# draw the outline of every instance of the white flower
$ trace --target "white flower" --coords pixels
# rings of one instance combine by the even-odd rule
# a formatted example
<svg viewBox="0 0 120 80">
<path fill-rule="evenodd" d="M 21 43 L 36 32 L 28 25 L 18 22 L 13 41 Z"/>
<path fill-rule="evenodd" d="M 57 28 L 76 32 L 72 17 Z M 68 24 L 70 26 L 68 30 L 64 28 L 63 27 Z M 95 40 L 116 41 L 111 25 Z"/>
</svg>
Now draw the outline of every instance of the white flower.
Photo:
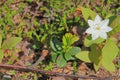
<svg viewBox="0 0 120 80">
<path fill-rule="evenodd" d="M 108 38 L 107 37 L 107 32 L 111 31 L 112 29 L 112 28 L 108 26 L 109 20 L 110 19 L 102 20 L 99 15 L 98 15 L 96 16 L 94 21 L 92 20 L 88 20 L 88 23 L 90 27 L 86 30 L 86 33 L 91 34 L 92 34 L 92 40 L 94 40 L 98 38 L 99 37 L 103 38 L 104 39 Z"/>
</svg>

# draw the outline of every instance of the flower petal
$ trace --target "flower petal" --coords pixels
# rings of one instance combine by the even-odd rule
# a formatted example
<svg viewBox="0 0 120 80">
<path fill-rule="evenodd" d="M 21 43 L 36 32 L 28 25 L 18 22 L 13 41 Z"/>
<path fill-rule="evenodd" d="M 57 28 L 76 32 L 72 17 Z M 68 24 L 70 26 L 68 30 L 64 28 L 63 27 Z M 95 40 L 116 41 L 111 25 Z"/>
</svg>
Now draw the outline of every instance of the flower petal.
<svg viewBox="0 0 120 80">
<path fill-rule="evenodd" d="M 112 28 L 108 26 L 107 26 L 100 28 L 103 30 L 101 31 L 108 32 L 112 30 Z"/>
<path fill-rule="evenodd" d="M 92 20 L 88 20 L 88 23 L 90 27 L 94 27 L 94 22 Z"/>
<path fill-rule="evenodd" d="M 99 35 L 101 38 L 106 39 L 107 39 L 107 34 L 105 32 L 101 32 Z"/>
<path fill-rule="evenodd" d="M 100 26 L 103 27 L 108 25 L 109 23 L 109 19 L 107 19 L 102 21 L 101 20 Z"/>
<path fill-rule="evenodd" d="M 93 33 L 92 36 L 92 40 L 94 40 L 98 38 L 100 36 L 97 34 Z"/>
<path fill-rule="evenodd" d="M 99 24 L 101 22 L 101 18 L 98 14 L 95 18 L 94 23 Z"/>
<path fill-rule="evenodd" d="M 90 34 L 94 31 L 93 30 L 92 28 L 88 28 L 85 32 L 89 34 Z"/>
</svg>

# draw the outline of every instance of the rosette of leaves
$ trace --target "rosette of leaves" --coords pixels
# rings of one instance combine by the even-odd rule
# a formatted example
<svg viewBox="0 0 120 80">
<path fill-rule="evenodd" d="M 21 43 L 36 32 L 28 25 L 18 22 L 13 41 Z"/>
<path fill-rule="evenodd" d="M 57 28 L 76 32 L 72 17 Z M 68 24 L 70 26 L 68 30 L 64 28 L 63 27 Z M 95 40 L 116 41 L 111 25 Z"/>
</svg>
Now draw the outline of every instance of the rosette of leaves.
<svg viewBox="0 0 120 80">
<path fill-rule="evenodd" d="M 75 60 L 75 57 L 74 56 L 81 51 L 80 47 L 77 47 L 73 46 L 73 42 L 74 43 L 79 40 L 79 37 L 75 35 L 72 35 L 71 33 L 67 33 L 63 36 L 62 41 L 61 43 L 60 40 L 55 37 L 52 37 L 50 41 L 50 46 L 52 50 L 52 61 L 55 62 L 56 62 L 57 66 L 60 67 L 64 67 L 66 65 L 67 61 L 71 60 Z"/>
</svg>

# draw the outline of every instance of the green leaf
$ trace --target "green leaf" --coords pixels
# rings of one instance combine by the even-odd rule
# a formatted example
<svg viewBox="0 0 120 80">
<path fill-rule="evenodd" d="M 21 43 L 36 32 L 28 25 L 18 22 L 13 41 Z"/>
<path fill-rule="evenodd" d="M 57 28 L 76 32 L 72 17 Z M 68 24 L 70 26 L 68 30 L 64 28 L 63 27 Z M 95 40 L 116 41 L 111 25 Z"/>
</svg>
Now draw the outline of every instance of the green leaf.
<svg viewBox="0 0 120 80">
<path fill-rule="evenodd" d="M 101 51 L 96 45 L 92 45 L 90 48 L 91 50 L 89 54 L 89 57 L 92 62 L 97 65 L 98 65 L 101 59 L 102 55 L 101 56 Z"/>
<path fill-rule="evenodd" d="M 68 53 L 65 53 L 65 58 L 67 61 L 71 59 L 72 57 L 72 55 Z"/>
<path fill-rule="evenodd" d="M 38 78 L 37 73 L 34 73 L 34 80 L 37 80 Z"/>
<path fill-rule="evenodd" d="M 74 56 L 78 57 L 77 58 L 83 61 L 87 62 L 91 62 L 91 61 L 89 57 L 89 51 L 82 51 Z"/>
<path fill-rule="evenodd" d="M 65 58 L 68 62 L 68 60 L 72 60 L 73 59 L 73 55 L 77 55 L 75 54 L 80 53 L 81 49 L 78 47 L 73 47 L 69 49 L 68 52 L 65 53 Z"/>
<path fill-rule="evenodd" d="M 114 16 L 112 19 L 111 23 L 110 21 L 110 26 L 114 28 L 115 27 L 119 25 L 120 25 L 120 21 L 119 23 L 120 20 L 120 16 Z M 111 18 L 110 17 L 110 19 L 111 19 Z"/>
<path fill-rule="evenodd" d="M 53 51 L 62 51 L 62 44 L 56 37 L 52 37 L 50 40 L 50 47 L 51 47 Z"/>
<path fill-rule="evenodd" d="M 53 68 L 52 62 L 50 62 L 49 65 L 44 68 L 44 70 L 52 70 L 52 66 Z"/>
<path fill-rule="evenodd" d="M 2 50 L 0 50 L 0 62 L 1 62 L 4 56 L 4 52 L 3 54 Z"/>
<path fill-rule="evenodd" d="M 65 26 L 67 33 L 69 30 L 69 29 L 67 25 L 67 19 L 65 13 L 62 19 L 63 23 L 63 26 Z"/>
<path fill-rule="evenodd" d="M 109 35 L 113 35 L 119 32 L 120 32 L 120 24 L 116 26 L 116 28 L 115 26 L 111 32 L 109 32 Z"/>
<path fill-rule="evenodd" d="M 57 50 L 60 51 L 62 50 L 62 44 L 58 39 L 54 39 L 54 44 Z"/>
<path fill-rule="evenodd" d="M 82 14 L 85 20 L 88 21 L 88 19 L 90 19 L 94 20 L 95 16 L 96 18 L 96 13 L 93 11 L 87 8 L 83 8 L 82 6 L 81 10 L 82 8 Z"/>
<path fill-rule="evenodd" d="M 2 45 L 2 49 L 10 49 L 16 46 L 22 39 L 23 38 L 17 37 L 12 37 L 10 38 L 5 40 Z"/>
<path fill-rule="evenodd" d="M 87 36 L 89 37 L 86 37 L 84 41 L 84 45 L 87 47 L 91 46 L 93 44 L 98 44 L 104 41 L 104 39 L 100 38 L 100 37 L 94 40 L 91 39 L 91 36 Z"/>
<path fill-rule="evenodd" d="M 40 23 L 36 20 L 34 18 L 33 23 L 35 26 L 40 26 Z"/>
<path fill-rule="evenodd" d="M 109 62 L 111 61 L 107 62 L 103 60 L 102 62 L 102 66 L 107 70 L 111 72 L 114 72 L 115 70 L 115 64 L 114 66 L 113 62 Z"/>
<path fill-rule="evenodd" d="M 63 56 L 63 54 L 62 54 L 58 56 L 57 61 L 58 62 L 56 62 L 58 67 L 62 67 L 66 66 L 67 63 Z"/>
<path fill-rule="evenodd" d="M 58 54 L 54 52 L 52 52 L 52 61 L 55 62 L 56 62 L 57 56 Z"/>
<path fill-rule="evenodd" d="M 52 49 L 52 50 L 56 52 L 57 50 L 54 44 L 53 38 L 51 38 L 50 41 L 50 46 Z"/>
<path fill-rule="evenodd" d="M 64 46 L 69 46 L 73 44 L 75 42 L 79 40 L 79 37 L 75 35 L 70 34 L 72 33 L 67 33 L 63 36 L 62 41 Z"/>
<path fill-rule="evenodd" d="M 33 0 L 26 0 L 26 1 L 31 3 Z"/>
<path fill-rule="evenodd" d="M 47 38 L 48 34 L 44 34 L 41 38 L 41 42 L 44 43 L 44 42 Z"/>
<path fill-rule="evenodd" d="M 66 53 L 73 55 L 75 55 L 81 52 L 81 51 L 80 47 L 73 47 Z"/>
<path fill-rule="evenodd" d="M 95 71 L 98 71 L 99 67 L 100 69 L 101 63 L 99 61 L 99 64 L 93 64 Z"/>
<path fill-rule="evenodd" d="M 109 37 L 106 41 L 106 43 L 102 50 L 102 66 L 106 69 L 112 72 L 113 71 L 115 70 L 115 64 L 114 66 L 113 61 L 116 57 L 119 51 L 119 49 L 116 45 L 116 43 L 114 39 L 110 38 Z"/>
<path fill-rule="evenodd" d="M 90 54 L 89 52 L 89 57 L 92 62 L 93 62 L 95 70 L 97 71 L 100 67 L 101 63 L 102 55 L 101 54 L 101 50 L 95 45 L 91 45 L 90 50 L 91 48 Z"/>
<path fill-rule="evenodd" d="M 108 33 L 111 35 L 113 35 L 120 31 L 120 21 L 119 23 L 120 19 L 120 16 L 114 16 L 113 15 L 112 20 L 110 24 L 110 28 L 111 27 L 114 29 L 110 32 Z M 111 19 L 111 18 L 110 17 L 110 19 Z"/>
<path fill-rule="evenodd" d="M 116 57 L 119 51 L 119 49 L 116 44 L 116 41 L 112 38 L 108 38 L 106 41 L 106 43 L 102 50 L 102 55 L 104 60 L 105 59 L 108 61 L 113 61 Z"/>
<path fill-rule="evenodd" d="M 0 47 L 1 49 L 2 39 L 2 35 L 0 33 Z"/>
</svg>

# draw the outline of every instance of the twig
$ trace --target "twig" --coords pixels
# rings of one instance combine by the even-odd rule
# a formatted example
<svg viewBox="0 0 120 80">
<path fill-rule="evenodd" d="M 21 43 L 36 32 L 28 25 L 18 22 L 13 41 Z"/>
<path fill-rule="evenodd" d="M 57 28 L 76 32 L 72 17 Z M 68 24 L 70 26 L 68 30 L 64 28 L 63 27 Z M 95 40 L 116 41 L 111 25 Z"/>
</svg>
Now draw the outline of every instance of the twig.
<svg viewBox="0 0 120 80">
<path fill-rule="evenodd" d="M 119 79 L 120 77 L 120 76 L 116 76 L 106 77 L 95 77 L 87 76 L 75 75 L 71 75 L 63 73 L 53 72 L 51 71 L 41 70 L 29 67 L 23 66 L 7 65 L 8 64 L 0 64 L 0 68 L 2 68 L 10 70 L 10 69 L 20 71 L 29 72 L 33 72 L 40 73 L 44 75 L 53 76 L 60 76 L 67 77 L 75 79 L 81 78 L 79 79 L 95 79 L 100 80 L 113 79 Z"/>
<path fill-rule="evenodd" d="M 10 69 L 19 71 L 30 72 L 34 72 L 39 73 L 50 76 L 61 76 L 75 78 L 80 78 L 84 79 L 89 78 L 96 78 L 94 77 L 80 76 L 74 75 L 70 75 L 62 73 L 53 72 L 51 71 L 41 70 L 29 67 L 23 66 L 7 65 L 8 64 L 0 64 L 0 68 L 2 68 L 9 69 L 10 71 Z"/>
<path fill-rule="evenodd" d="M 48 54 L 48 50 L 44 50 L 46 49 L 42 50 L 41 55 L 37 61 L 33 64 L 28 67 L 30 67 L 35 68 L 38 64 L 39 66 L 39 63 L 43 61 Z"/>
</svg>

